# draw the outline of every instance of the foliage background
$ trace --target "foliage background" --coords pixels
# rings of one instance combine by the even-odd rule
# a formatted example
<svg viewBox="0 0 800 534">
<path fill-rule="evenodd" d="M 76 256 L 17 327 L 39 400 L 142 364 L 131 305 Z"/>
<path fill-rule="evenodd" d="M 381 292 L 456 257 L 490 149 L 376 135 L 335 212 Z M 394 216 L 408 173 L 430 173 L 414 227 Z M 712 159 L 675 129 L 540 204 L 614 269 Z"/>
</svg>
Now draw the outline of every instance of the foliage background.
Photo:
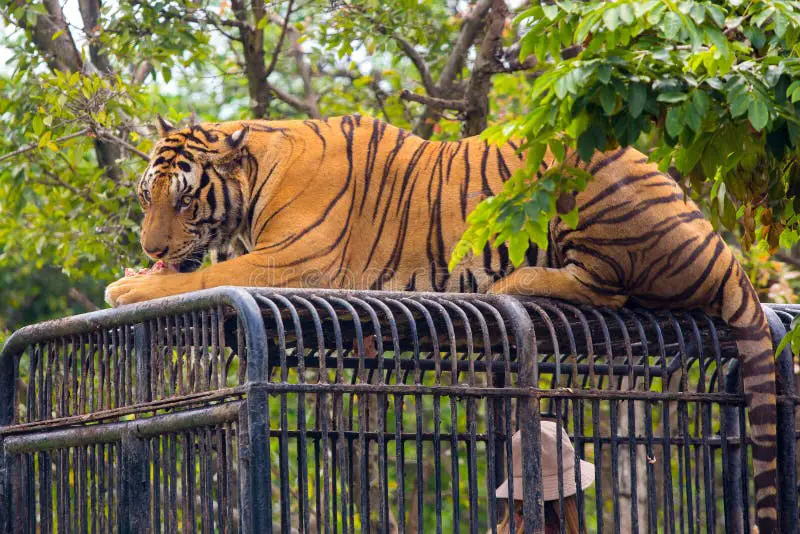
<svg viewBox="0 0 800 534">
<path fill-rule="evenodd" d="M 201 121 L 252 117 L 307 118 L 358 112 L 373 115 L 429 138 L 452 139 L 482 131 L 487 125 L 524 124 L 532 107 L 530 97 L 539 73 L 535 58 L 570 41 L 562 36 L 574 15 L 564 11 L 541 48 L 530 37 L 543 29 L 511 21 L 516 14 L 530 13 L 531 5 L 523 1 L 402 0 L 388 4 L 370 0 L 339 2 L 321 0 L 270 2 L 166 0 L 124 2 L 92 0 L 1 1 L 4 26 L 0 41 L 0 123 L 4 133 L 0 146 L 0 331 L 12 330 L 24 324 L 102 306 L 102 289 L 128 266 L 144 262 L 137 240 L 140 211 L 132 192 L 153 138 L 152 122 L 156 112 L 178 122 L 195 113 Z M 762 247 L 742 259 L 750 266 L 751 277 L 767 300 L 792 301 L 793 274 Z M 711 217 L 726 219 L 732 244 L 741 233 L 734 200 L 705 203 Z M 658 138 L 642 136 L 639 145 L 659 146 Z M 797 266 L 796 256 L 786 249 L 779 257 Z"/>
</svg>

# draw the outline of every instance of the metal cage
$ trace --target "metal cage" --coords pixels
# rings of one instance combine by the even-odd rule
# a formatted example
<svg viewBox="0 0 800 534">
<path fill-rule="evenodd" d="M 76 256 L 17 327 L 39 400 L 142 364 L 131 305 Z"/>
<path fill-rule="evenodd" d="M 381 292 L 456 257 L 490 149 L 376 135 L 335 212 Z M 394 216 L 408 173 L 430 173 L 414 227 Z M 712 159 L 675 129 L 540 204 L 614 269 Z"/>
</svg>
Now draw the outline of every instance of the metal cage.
<svg viewBox="0 0 800 534">
<path fill-rule="evenodd" d="M 540 467 L 540 420 L 553 419 L 570 434 L 577 457 L 594 463 L 595 484 L 573 498 L 585 532 L 745 532 L 754 519 L 750 449 L 734 339 L 727 326 L 702 314 L 585 308 L 548 300 L 478 295 L 318 290 L 217 288 L 122 308 L 91 313 L 22 328 L 11 336 L 0 354 L 0 532 L 284 532 L 337 534 L 355 532 L 493 532 L 507 513 L 505 501 L 494 499 L 495 488 L 513 472 L 510 435 L 521 429 L 524 509 L 526 532 L 540 532 L 547 514 L 567 506 L 559 476 L 560 500 L 543 507 Z M 781 531 L 797 532 L 797 483 L 793 356 L 786 349 L 778 358 Z M 765 306 L 775 339 L 780 339 L 799 307 Z M 560 446 L 556 452 L 559 466 L 564 460 Z"/>
</svg>

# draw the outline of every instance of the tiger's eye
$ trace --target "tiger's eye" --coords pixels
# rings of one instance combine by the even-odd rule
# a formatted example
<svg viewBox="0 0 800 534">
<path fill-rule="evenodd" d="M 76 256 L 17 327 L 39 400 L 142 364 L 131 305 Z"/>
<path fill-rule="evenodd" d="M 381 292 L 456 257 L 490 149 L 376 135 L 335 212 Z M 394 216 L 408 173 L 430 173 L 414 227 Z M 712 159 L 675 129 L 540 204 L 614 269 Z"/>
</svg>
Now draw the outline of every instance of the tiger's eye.
<svg viewBox="0 0 800 534">
<path fill-rule="evenodd" d="M 192 203 L 193 199 L 191 195 L 185 195 L 181 197 L 180 202 L 180 206 L 183 207 L 187 207 Z"/>
</svg>

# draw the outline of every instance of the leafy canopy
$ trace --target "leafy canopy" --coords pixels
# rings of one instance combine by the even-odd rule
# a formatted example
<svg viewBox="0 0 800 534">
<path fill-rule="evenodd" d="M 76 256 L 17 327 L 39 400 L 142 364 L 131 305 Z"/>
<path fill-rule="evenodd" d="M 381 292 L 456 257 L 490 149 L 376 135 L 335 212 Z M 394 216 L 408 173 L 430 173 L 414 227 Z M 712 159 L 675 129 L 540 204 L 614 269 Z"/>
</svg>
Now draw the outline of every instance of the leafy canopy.
<svg viewBox="0 0 800 534">
<path fill-rule="evenodd" d="M 686 180 L 681 183 L 711 216 L 712 224 L 734 230 L 742 223 L 742 244 L 746 249 L 755 242 L 771 250 L 798 242 L 800 203 L 800 173 L 798 166 L 800 72 L 797 41 L 800 36 L 800 3 L 775 1 L 643 1 L 581 2 L 566 0 L 537 4 L 518 15 L 515 22 L 526 29 L 519 60 L 535 54 L 540 70 L 528 93 L 529 113 L 487 130 L 483 136 L 495 143 L 518 137 L 527 153 L 527 166 L 512 177 L 498 195 L 481 203 L 469 218 L 470 226 L 452 256 L 451 269 L 471 250 L 479 252 L 488 241 L 497 246 L 508 241 L 512 263 L 521 264 L 529 241 L 546 248 L 548 222 L 557 216 L 574 226 L 580 215 L 573 210 L 561 215 L 556 203 L 561 193 L 582 189 L 589 178 L 579 169 L 565 165 L 565 154 L 575 151 L 587 162 L 595 151 L 630 145 L 654 147 L 648 156 L 665 172 L 672 164 Z M 545 173 L 537 173 L 548 150 L 556 160 Z M 576 46 L 580 49 L 574 57 L 562 58 L 562 49 Z"/>
</svg>

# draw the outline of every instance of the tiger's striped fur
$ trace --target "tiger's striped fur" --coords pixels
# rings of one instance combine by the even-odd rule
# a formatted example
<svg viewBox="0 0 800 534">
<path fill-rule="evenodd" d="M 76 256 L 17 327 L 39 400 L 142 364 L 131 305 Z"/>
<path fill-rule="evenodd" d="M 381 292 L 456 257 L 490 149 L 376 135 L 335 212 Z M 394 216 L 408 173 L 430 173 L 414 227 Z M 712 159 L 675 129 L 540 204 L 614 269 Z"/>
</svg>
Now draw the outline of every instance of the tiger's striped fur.
<svg viewBox="0 0 800 534">
<path fill-rule="evenodd" d="M 550 245 L 545 253 L 531 243 L 525 267 L 513 269 L 504 246 L 467 259 L 452 272 L 446 268 L 450 253 L 466 228 L 466 216 L 482 199 L 493 194 L 525 162 L 511 142 L 498 149 L 474 137 L 455 142 L 430 142 L 369 117 L 347 116 L 320 121 L 250 121 L 198 125 L 178 131 L 162 123 L 162 138 L 154 147 L 151 163 L 140 181 L 139 195 L 146 214 L 142 230 L 142 246 L 152 257 L 177 265 L 208 250 L 245 242 L 248 253 L 199 271 L 125 278 L 108 287 L 107 300 L 116 305 L 222 285 L 236 285 L 491 292 L 547 296 L 578 302 L 619 307 L 629 299 L 652 308 L 702 309 L 725 319 L 737 333 L 753 438 L 758 527 L 762 534 L 777 532 L 775 437 L 776 411 L 774 360 L 766 322 L 752 285 L 726 245 L 681 188 L 632 148 L 596 154 L 586 168 L 595 178 L 576 198 L 581 220 L 574 230 L 557 219 L 550 224 Z"/>
</svg>

